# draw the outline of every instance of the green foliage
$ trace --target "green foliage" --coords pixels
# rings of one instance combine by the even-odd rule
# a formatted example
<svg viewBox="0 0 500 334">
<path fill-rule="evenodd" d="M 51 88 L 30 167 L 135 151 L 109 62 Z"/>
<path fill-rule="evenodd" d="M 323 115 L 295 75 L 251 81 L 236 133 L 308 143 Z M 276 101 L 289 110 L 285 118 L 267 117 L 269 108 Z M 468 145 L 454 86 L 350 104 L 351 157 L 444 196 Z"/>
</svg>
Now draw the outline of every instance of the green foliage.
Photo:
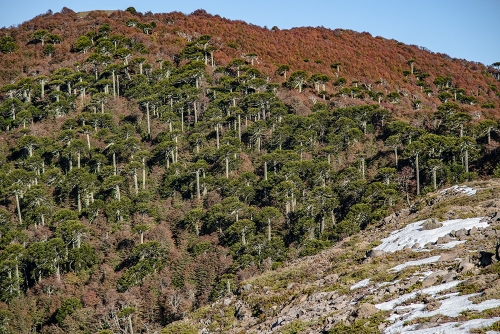
<svg viewBox="0 0 500 334">
<path fill-rule="evenodd" d="M 488 151 L 498 140 L 498 120 L 473 121 L 465 104 L 483 103 L 482 109 L 494 109 L 497 103 L 492 95 L 467 96 L 452 77 L 436 77 L 434 91 L 425 79 L 432 75 L 413 68 L 414 77 L 424 94 L 417 99 L 405 98 L 406 91 L 383 93 L 389 84 L 383 79 L 372 84 L 363 78 L 355 79 L 348 58 L 342 62 L 347 72 L 340 77 L 341 62 L 331 64 L 331 74 L 309 72 L 288 64 L 275 65 L 278 83 L 272 81 L 267 58 L 257 60 L 257 54 L 236 52 L 243 40 L 235 40 L 217 52 L 219 38 L 206 35 L 188 36 L 176 22 L 178 13 L 171 13 L 159 32 L 149 13 L 142 15 L 130 6 L 125 14 L 124 36 L 113 32 L 114 22 L 91 19 L 96 24 L 68 42 L 74 52 L 86 53 L 79 61 L 58 69 L 61 37 L 41 28 L 28 37 L 30 46 L 22 52 L 27 59 L 31 48 L 52 57 L 47 75 L 14 77 L 9 68 L 3 69 L 5 86 L 0 87 L 0 130 L 6 139 L 0 143 L 0 300 L 11 303 L 24 302 L 33 309 L 21 311 L 37 318 L 22 331 L 47 331 L 46 325 L 60 326 L 75 322 L 83 332 L 92 331 L 84 318 L 103 307 L 103 296 L 94 296 L 94 284 L 101 284 L 108 290 L 144 294 L 150 311 L 121 302 L 120 322 L 134 318 L 133 326 L 171 321 L 192 309 L 236 292 L 242 278 L 263 271 L 262 284 L 284 291 L 290 283 L 311 281 L 315 273 L 287 268 L 272 272 L 290 259 L 316 254 L 339 240 L 379 222 L 387 214 L 414 200 L 417 156 L 422 193 L 456 182 L 487 178 L 498 161 Z M 286 297 L 270 295 L 268 299 L 250 301 L 255 315 L 265 318 L 291 298 L 291 291 Z M 225 332 L 235 320 L 234 306 L 210 314 L 210 331 Z M 49 320 L 54 306 L 70 289 L 79 289 L 87 309 L 80 311 L 79 299 L 67 299 L 55 314 L 57 324 Z M 421 110 L 401 121 L 391 108 L 384 109 L 388 101 Z M 0 52 L 12 53 L 18 50 L 14 37 L 0 37 Z M 338 328 L 339 332 L 371 330 L 371 321 Z M 173 323 L 162 332 L 197 332 L 193 326 Z M 289 333 L 306 331 L 309 324 L 297 321 L 281 329 Z M 318 72 L 323 65 L 318 55 L 306 65 Z M 335 258 L 346 263 L 361 256 L 354 252 Z M 160 35 L 173 44 L 164 50 L 158 39 Z M 347 280 L 331 289 L 345 291 Z M 414 78 L 407 70 L 402 72 L 409 84 Z M 442 206 L 438 213 L 444 216 L 449 208 Z M 497 82 L 491 82 L 488 89 L 496 91 Z M 357 279 L 371 274 L 361 270 Z M 376 275 L 383 282 L 388 273 Z M 172 63 L 159 58 L 173 56 Z M 500 177 L 498 165 L 492 173 Z M 443 103 L 434 109 L 435 100 Z M 355 279 L 347 275 L 342 280 Z"/>
<path fill-rule="evenodd" d="M 137 12 L 135 8 L 131 6 L 132 7 L 129 7 L 124 11 L 128 12 L 132 14 L 136 14 Z"/>
<path fill-rule="evenodd" d="M 18 47 L 16 43 L 14 38 L 10 36 L 4 36 L 0 38 L 0 51 L 5 54 L 10 53 L 17 51 Z"/>
<path fill-rule="evenodd" d="M 283 334 L 299 334 L 304 332 L 308 328 L 307 324 L 302 321 L 296 320 L 291 323 L 280 328 L 280 332 Z"/>
<path fill-rule="evenodd" d="M 83 307 L 79 299 L 71 297 L 71 298 L 66 299 L 58 310 L 56 311 L 55 318 L 58 324 L 62 325 L 64 320 L 67 316 L 72 314 L 77 310 Z"/>
<path fill-rule="evenodd" d="M 350 334 L 358 333 L 363 334 L 372 334 L 379 333 L 378 325 L 384 321 L 386 316 L 386 312 L 378 312 L 371 317 L 367 319 L 356 319 L 352 325 L 346 325 L 342 322 L 340 322 L 333 327 L 328 333 Z"/>
<path fill-rule="evenodd" d="M 198 332 L 197 328 L 190 324 L 184 323 L 173 323 L 168 325 L 160 332 L 163 334 L 197 334 Z"/>
<path fill-rule="evenodd" d="M 300 248 L 299 249 L 299 256 L 307 256 L 314 255 L 318 253 L 322 250 L 327 248 L 332 244 L 327 240 L 322 240 L 315 239 L 311 240 L 307 240 L 301 244 Z"/>
</svg>

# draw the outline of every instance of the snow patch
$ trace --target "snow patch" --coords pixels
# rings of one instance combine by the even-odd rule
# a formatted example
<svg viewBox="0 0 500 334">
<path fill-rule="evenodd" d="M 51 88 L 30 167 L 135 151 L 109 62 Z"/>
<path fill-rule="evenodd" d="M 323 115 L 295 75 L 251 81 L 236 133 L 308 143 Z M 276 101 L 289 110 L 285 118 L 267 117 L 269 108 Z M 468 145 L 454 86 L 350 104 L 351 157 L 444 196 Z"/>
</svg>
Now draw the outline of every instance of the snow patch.
<svg viewBox="0 0 500 334">
<path fill-rule="evenodd" d="M 415 298 L 419 294 L 425 294 L 434 296 L 438 293 L 454 287 L 463 281 L 454 281 L 427 288 L 402 295 L 395 299 L 382 303 L 374 305 L 375 307 L 381 310 L 390 310 L 410 299 Z"/>
<path fill-rule="evenodd" d="M 353 290 L 359 288 L 368 286 L 369 282 L 370 284 L 370 279 L 368 278 L 369 279 L 365 279 L 355 284 L 350 287 L 350 290 Z"/>
<path fill-rule="evenodd" d="M 424 246 L 429 243 L 433 243 L 437 242 L 438 238 L 445 236 L 454 230 L 466 229 L 467 230 L 475 226 L 477 228 L 483 228 L 489 226 L 488 222 L 483 222 L 481 217 L 477 218 L 458 219 L 443 221 L 441 227 L 429 230 L 422 230 L 422 226 L 426 220 L 419 221 L 408 225 L 404 228 L 393 232 L 388 237 L 381 240 L 382 244 L 374 248 L 376 250 L 381 250 L 385 252 L 394 252 L 409 247 L 411 248 L 417 244 L 419 245 L 418 250 L 424 250 Z M 445 248 L 451 248 L 458 244 L 459 242 L 454 241 L 450 243 L 439 246 Z"/>
<path fill-rule="evenodd" d="M 472 187 L 453 185 L 455 186 L 448 188 L 441 191 L 441 194 L 454 193 L 461 193 L 471 196 L 476 194 L 477 190 L 470 188 Z"/>
<path fill-rule="evenodd" d="M 462 334 L 469 333 L 473 329 L 477 329 L 487 327 L 500 320 L 500 317 L 494 317 L 496 318 L 484 319 L 475 319 L 467 321 L 462 323 L 458 322 L 453 322 L 445 323 L 435 327 L 417 330 L 415 329 L 417 325 L 408 326 L 403 328 L 398 328 L 390 331 L 386 330 L 385 333 L 403 333 L 426 334 L 440 334 L 449 333 Z"/>
<path fill-rule="evenodd" d="M 469 298 L 479 295 L 479 293 L 459 296 L 459 293 L 453 293 L 442 296 L 436 297 L 441 303 L 440 307 L 436 310 L 428 311 L 424 310 L 425 304 L 413 304 L 405 306 L 397 306 L 393 302 L 394 310 L 402 310 L 407 312 L 403 314 L 399 314 L 393 313 L 387 320 L 395 322 L 385 330 L 385 333 L 402 333 L 406 332 L 417 333 L 440 333 L 444 331 L 443 333 L 453 332 L 454 333 L 468 333 L 470 328 L 486 327 L 497 321 L 488 322 L 492 319 L 475 319 L 478 320 L 483 320 L 483 322 L 473 323 L 468 322 L 461 324 L 456 322 L 443 324 L 437 327 L 427 329 L 415 330 L 417 325 L 408 326 L 404 327 L 404 323 L 417 318 L 428 318 L 438 314 L 451 317 L 457 317 L 462 312 L 466 310 L 479 312 L 500 306 L 500 300 L 496 299 L 484 301 L 478 304 L 474 304 Z M 463 330 L 457 331 L 450 331 L 451 328 L 455 329 L 463 326 Z M 467 327 L 473 325 L 476 327 Z"/>
<path fill-rule="evenodd" d="M 441 255 L 437 255 L 439 256 L 436 256 L 419 260 L 409 261 L 394 267 L 388 270 L 398 272 L 407 267 L 411 266 L 415 266 L 432 263 L 436 262 L 440 259 Z"/>
</svg>

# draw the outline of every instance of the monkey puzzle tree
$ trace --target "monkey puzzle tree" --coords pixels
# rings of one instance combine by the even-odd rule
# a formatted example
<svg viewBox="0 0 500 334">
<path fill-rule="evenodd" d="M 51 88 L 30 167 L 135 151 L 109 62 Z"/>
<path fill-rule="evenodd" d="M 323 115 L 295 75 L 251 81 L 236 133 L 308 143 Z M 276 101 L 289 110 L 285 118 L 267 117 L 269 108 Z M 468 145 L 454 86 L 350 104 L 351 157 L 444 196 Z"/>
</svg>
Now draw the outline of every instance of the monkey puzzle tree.
<svg viewBox="0 0 500 334">
<path fill-rule="evenodd" d="M 302 70 L 298 70 L 300 71 L 296 71 L 291 74 L 288 83 L 289 87 L 293 89 L 297 88 L 300 94 L 302 91 L 303 87 L 307 84 L 308 76 L 307 72 L 306 72 Z"/>
</svg>

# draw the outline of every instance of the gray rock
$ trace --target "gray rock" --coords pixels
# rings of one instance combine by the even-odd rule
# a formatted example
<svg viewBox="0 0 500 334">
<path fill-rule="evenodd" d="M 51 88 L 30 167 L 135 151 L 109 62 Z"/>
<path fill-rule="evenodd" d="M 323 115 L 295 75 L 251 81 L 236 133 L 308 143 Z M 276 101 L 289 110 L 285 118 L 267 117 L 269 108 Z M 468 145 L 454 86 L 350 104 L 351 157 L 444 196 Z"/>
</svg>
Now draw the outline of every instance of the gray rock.
<svg viewBox="0 0 500 334">
<path fill-rule="evenodd" d="M 434 276 L 430 276 L 426 278 L 425 278 L 422 283 L 422 288 L 426 288 L 432 286 L 436 283 L 437 283 L 438 279 L 438 278 Z"/>
<path fill-rule="evenodd" d="M 442 281 L 444 283 L 448 283 L 456 279 L 457 273 L 455 271 L 451 271 L 444 275 L 443 274 Z"/>
<path fill-rule="evenodd" d="M 355 313 L 355 315 L 358 319 L 359 318 L 365 319 L 370 317 L 375 314 L 378 310 L 373 304 L 367 303 L 362 303 L 359 307 Z"/>
<path fill-rule="evenodd" d="M 396 286 L 392 285 L 391 285 L 387 287 L 386 290 L 387 292 L 392 294 L 393 293 L 397 292 L 398 290 L 398 288 Z"/>
<path fill-rule="evenodd" d="M 377 250 L 373 249 L 369 251 L 368 251 L 366 255 L 368 257 L 373 258 L 377 257 L 382 256 L 386 253 L 385 252 L 381 250 Z"/>
<path fill-rule="evenodd" d="M 337 274 L 331 274 L 327 275 L 324 279 L 325 279 L 325 282 L 330 283 L 334 283 L 339 279 L 339 275 Z"/>
<path fill-rule="evenodd" d="M 447 235 L 443 237 L 439 237 L 436 243 L 437 244 L 445 244 L 450 242 L 451 241 L 452 241 L 451 237 L 448 235 Z"/>
<path fill-rule="evenodd" d="M 438 218 L 429 218 L 431 219 L 427 219 L 422 225 L 422 230 L 430 230 L 441 227 L 443 225 L 436 219 Z"/>
<path fill-rule="evenodd" d="M 463 272 L 468 272 L 473 270 L 474 268 L 474 264 L 470 263 L 471 262 L 461 263 L 460 265 L 460 270 Z"/>
<path fill-rule="evenodd" d="M 500 219 L 500 212 L 495 212 L 491 217 L 491 221 L 499 221 Z"/>
<path fill-rule="evenodd" d="M 497 234 L 495 229 L 489 228 L 491 229 L 487 229 L 482 233 L 486 236 L 484 237 L 492 238 L 496 237 L 496 233 Z"/>
<path fill-rule="evenodd" d="M 472 227 L 469 231 L 469 235 L 472 236 L 478 233 L 478 230 L 476 226 Z"/>
<path fill-rule="evenodd" d="M 447 253 L 442 253 L 438 261 L 441 262 L 445 262 L 454 261 L 456 257 L 457 259 L 457 254 L 454 252 L 449 252 Z"/>
<path fill-rule="evenodd" d="M 242 289 L 246 291 L 249 291 L 252 287 L 252 285 L 251 284 L 247 284 L 243 286 Z"/>
</svg>

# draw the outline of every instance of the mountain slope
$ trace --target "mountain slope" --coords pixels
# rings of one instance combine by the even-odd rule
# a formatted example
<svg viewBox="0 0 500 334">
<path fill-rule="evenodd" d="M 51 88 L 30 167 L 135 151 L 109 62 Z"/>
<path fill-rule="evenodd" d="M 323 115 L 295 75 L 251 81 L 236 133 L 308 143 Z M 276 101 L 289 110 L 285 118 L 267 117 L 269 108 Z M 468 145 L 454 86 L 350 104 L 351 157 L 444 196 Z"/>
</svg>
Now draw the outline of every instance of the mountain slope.
<svg viewBox="0 0 500 334">
<path fill-rule="evenodd" d="M 192 13 L 140 14 L 134 10 L 75 13 L 66 7 L 59 13 L 46 13 L 16 27 L 1 30 L 0 45 L 0 324 L 4 332 L 85 333 L 181 331 L 177 326 L 223 332 L 241 330 L 318 330 L 324 326 L 345 326 L 353 322 L 361 296 L 376 288 L 379 295 L 364 300 L 362 313 L 375 314 L 375 330 L 388 315 L 380 304 L 396 299 L 396 289 L 404 295 L 420 289 L 418 281 L 395 283 L 396 276 L 410 277 L 417 266 L 435 267 L 439 250 L 430 255 L 405 251 L 365 260 L 365 253 L 378 245 L 385 233 L 433 216 L 441 220 L 484 216 L 482 207 L 490 213 L 495 204 L 496 182 L 489 179 L 500 176 L 498 71 L 494 68 L 433 54 L 421 48 L 350 31 L 319 28 L 267 29 L 210 15 L 201 10 Z M 475 180 L 479 191 L 475 196 L 446 200 L 436 191 Z M 444 239 L 463 237 L 432 220 L 425 224 Z M 399 273 L 387 270 L 406 263 L 406 257 L 420 260 Z M 482 221 L 474 219 L 459 222 L 468 229 Z M 453 272 L 454 258 L 438 265 Z M 431 247 L 423 236 L 415 248 Z M 389 283 L 392 292 L 385 293 L 378 284 Z M 493 239 L 483 245 L 491 250 Z M 408 309 L 399 312 L 413 318 Z M 325 314 L 334 316 L 323 324 Z M 460 249 L 467 250 L 471 238 Z M 428 291 L 435 300 L 437 291 Z"/>
<path fill-rule="evenodd" d="M 478 193 L 468 195 L 454 189 L 429 195 L 423 200 L 431 204 L 418 213 L 410 214 L 404 210 L 386 218 L 381 225 L 371 227 L 316 255 L 290 262 L 284 267 L 242 282 L 237 295 L 229 295 L 217 303 L 189 315 L 180 323 L 174 323 L 165 328 L 167 334 L 174 328 L 196 328 L 201 332 L 220 333 L 317 333 L 321 332 L 342 333 L 398 333 L 402 332 L 421 333 L 453 330 L 458 333 L 467 333 L 474 328 L 489 327 L 497 329 L 500 322 L 499 263 L 494 253 L 500 235 L 499 202 L 497 198 L 500 186 L 497 180 L 468 185 Z M 425 245 L 412 245 L 419 232 L 410 233 L 407 247 L 403 238 L 399 238 L 400 251 L 369 251 L 376 245 L 375 249 L 384 248 L 380 240 L 399 231 L 408 224 L 422 219 L 431 224 L 423 229 L 436 240 Z M 465 228 L 455 227 L 466 221 L 458 217 L 481 217 Z M 439 233 L 439 225 L 450 223 L 449 233 Z"/>
</svg>

